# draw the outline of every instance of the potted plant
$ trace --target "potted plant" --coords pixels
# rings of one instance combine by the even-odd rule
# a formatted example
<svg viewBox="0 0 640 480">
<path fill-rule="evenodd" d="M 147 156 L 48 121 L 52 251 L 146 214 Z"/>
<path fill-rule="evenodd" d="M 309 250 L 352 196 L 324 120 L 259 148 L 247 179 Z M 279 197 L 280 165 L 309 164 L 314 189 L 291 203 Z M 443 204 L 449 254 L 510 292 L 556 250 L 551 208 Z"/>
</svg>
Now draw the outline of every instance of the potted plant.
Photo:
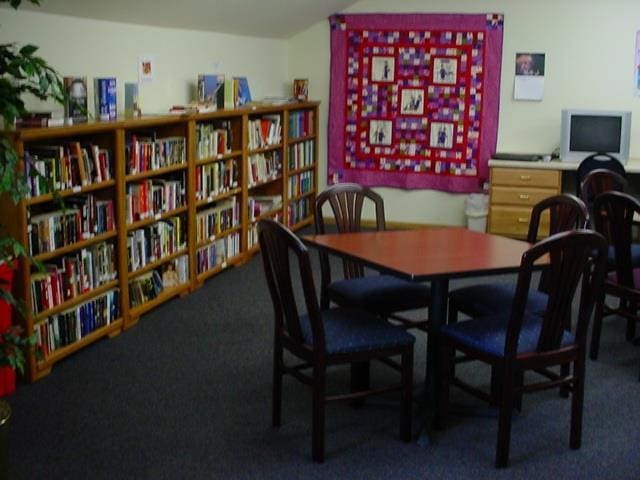
<svg viewBox="0 0 640 480">
<path fill-rule="evenodd" d="M 36 55 L 38 47 L 29 44 L 20 46 L 15 43 L 0 44 L 0 117 L 3 121 L 3 128 L 8 129 L 13 126 L 16 118 L 26 116 L 28 112 L 23 99 L 24 95 L 30 94 L 41 100 L 52 99 L 59 103 L 64 103 L 65 95 L 61 77 L 46 61 Z M 25 362 L 25 350 L 34 344 L 35 337 L 26 337 L 21 327 L 12 323 L 12 307 L 23 313 L 25 305 L 13 297 L 11 289 L 13 273 L 19 259 L 29 256 L 24 246 L 9 234 L 4 226 L 0 224 L 0 371 L 5 366 L 15 376 L 15 370 L 23 373 Z M 7 138 L 0 137 L 0 195 L 9 195 L 15 204 L 27 196 L 27 183 L 21 159 Z M 0 403 L 0 475 L 6 478 L 7 469 L 6 460 L 8 423 L 11 411 L 8 403 L 2 399 Z M 23 0 L 0 0 L 0 3 L 8 3 L 16 10 L 21 4 Z M 39 0 L 27 0 L 33 4 L 39 5 Z M 11 384 L 7 390 L 12 391 Z"/>
</svg>

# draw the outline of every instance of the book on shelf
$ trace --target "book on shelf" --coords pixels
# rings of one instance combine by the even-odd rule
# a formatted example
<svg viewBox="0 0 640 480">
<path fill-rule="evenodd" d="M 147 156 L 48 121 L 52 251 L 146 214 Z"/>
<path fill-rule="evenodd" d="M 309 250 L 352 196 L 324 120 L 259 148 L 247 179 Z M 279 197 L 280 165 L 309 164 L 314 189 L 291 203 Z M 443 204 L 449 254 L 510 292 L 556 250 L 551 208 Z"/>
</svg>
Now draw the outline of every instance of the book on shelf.
<svg viewBox="0 0 640 480">
<path fill-rule="evenodd" d="M 87 106 L 87 76 L 65 76 L 63 79 L 63 83 L 66 95 L 65 104 L 65 117 L 73 120 L 73 123 L 79 123 L 86 122 L 88 117 Z"/>
<path fill-rule="evenodd" d="M 117 116 L 117 94 L 116 77 L 107 77 L 105 78 L 94 78 L 95 117 L 102 121 L 116 120 Z"/>
<path fill-rule="evenodd" d="M 128 118 L 136 117 L 141 115 L 141 111 L 139 102 L 138 91 L 138 83 L 125 83 L 124 101 L 125 107 L 125 117 Z"/>
<path fill-rule="evenodd" d="M 248 80 L 246 77 L 234 77 L 233 87 L 234 89 L 234 104 L 236 108 L 247 104 L 252 101 Z"/>
<path fill-rule="evenodd" d="M 231 109 L 235 108 L 234 80 L 233 78 L 226 78 L 224 82 L 223 92 L 224 94 L 224 99 L 223 103 L 224 109 Z"/>
<path fill-rule="evenodd" d="M 296 100 L 301 101 L 307 101 L 308 97 L 309 80 L 307 79 L 298 78 L 293 80 L 293 95 Z"/>
<path fill-rule="evenodd" d="M 220 74 L 199 74 L 197 84 L 197 101 L 199 104 L 212 106 L 213 110 L 220 108 L 220 109 L 224 108 L 224 75 Z"/>
</svg>

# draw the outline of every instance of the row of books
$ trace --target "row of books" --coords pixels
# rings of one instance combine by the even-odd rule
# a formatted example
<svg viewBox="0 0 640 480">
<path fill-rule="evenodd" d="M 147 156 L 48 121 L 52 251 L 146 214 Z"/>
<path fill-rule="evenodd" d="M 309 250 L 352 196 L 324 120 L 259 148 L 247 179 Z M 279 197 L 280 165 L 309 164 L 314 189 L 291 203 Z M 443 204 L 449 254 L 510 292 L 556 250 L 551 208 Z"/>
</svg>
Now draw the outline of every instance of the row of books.
<svg viewBox="0 0 640 480">
<path fill-rule="evenodd" d="M 197 159 L 204 159 L 215 156 L 230 153 L 232 148 L 233 140 L 232 135 L 231 122 L 225 120 L 218 124 L 202 123 L 197 124 L 196 128 L 197 154 Z"/>
<path fill-rule="evenodd" d="M 239 214 L 239 205 L 235 196 L 214 206 L 198 212 L 196 216 L 196 237 L 198 243 L 215 238 L 215 236 L 229 229 L 236 227 L 240 225 Z"/>
<path fill-rule="evenodd" d="M 61 190 L 70 189 L 108 180 L 113 179 L 113 168 L 110 151 L 95 145 L 81 145 L 80 142 L 76 141 L 58 145 L 31 145 L 25 153 L 25 171 L 28 181 L 29 192 L 32 197 L 50 193 L 54 190 Z"/>
<path fill-rule="evenodd" d="M 298 169 L 314 165 L 315 160 L 314 155 L 314 140 L 308 140 L 306 141 L 293 144 L 288 147 L 288 168 L 292 170 Z"/>
<path fill-rule="evenodd" d="M 291 202 L 287 205 L 288 221 L 288 227 L 292 227 L 309 217 L 311 215 L 312 209 L 311 199 L 307 197 Z"/>
<path fill-rule="evenodd" d="M 179 136 L 160 138 L 156 138 L 155 131 L 147 135 L 132 135 L 126 145 L 126 172 L 131 175 L 157 169 L 186 163 L 186 141 L 185 137 Z"/>
<path fill-rule="evenodd" d="M 302 195 L 313 191 L 314 187 L 314 172 L 310 170 L 294 175 L 290 176 L 287 180 L 288 186 L 288 197 L 290 198 Z"/>
<path fill-rule="evenodd" d="M 204 165 L 198 165 L 196 168 L 196 199 L 201 200 L 208 198 L 214 197 L 230 190 L 238 187 L 239 179 L 239 173 L 238 162 L 235 158 L 221 161 L 217 161 Z"/>
<path fill-rule="evenodd" d="M 114 230 L 115 226 L 115 218 L 113 200 L 98 200 L 92 194 L 82 197 L 65 199 L 66 209 L 32 215 L 30 219 L 29 231 L 30 255 L 35 255 L 52 251 L 92 237 L 95 235 Z"/>
<path fill-rule="evenodd" d="M 119 289 L 113 289 L 97 297 L 82 303 L 60 313 L 48 317 L 34 326 L 34 330 L 36 337 L 36 349 L 40 356 L 45 359 L 58 349 L 78 341 L 92 332 L 109 325 L 120 317 L 120 294 Z"/>
<path fill-rule="evenodd" d="M 196 257 L 197 273 L 201 274 L 219 265 L 225 267 L 228 260 L 240 254 L 240 233 L 236 232 L 219 239 L 206 246 L 201 248 L 196 251 Z"/>
<path fill-rule="evenodd" d="M 184 221 L 179 215 L 168 219 L 159 221 L 151 225 L 129 232 L 127 239 L 128 263 L 129 271 L 133 272 L 167 255 L 170 255 L 186 248 L 186 228 L 184 228 Z"/>
<path fill-rule="evenodd" d="M 249 120 L 248 131 L 249 149 L 258 149 L 280 144 L 281 140 L 281 130 L 280 115 L 276 114 L 264 115 L 260 118 L 253 119 Z"/>
<path fill-rule="evenodd" d="M 253 222 L 255 223 L 250 224 L 247 232 L 248 238 L 248 248 L 252 248 L 253 246 L 258 244 L 258 222 Z M 280 222 L 282 221 L 282 215 L 281 210 L 277 210 L 274 215 L 270 217 L 274 220 Z"/>
<path fill-rule="evenodd" d="M 115 257 L 115 247 L 113 243 L 102 242 L 95 245 L 82 249 L 74 254 L 61 257 L 55 264 L 46 265 L 46 272 L 34 272 L 31 276 L 32 300 L 32 308 L 35 313 L 39 313 L 54 307 L 113 280 L 117 277 Z"/>
<path fill-rule="evenodd" d="M 248 197 L 248 208 L 250 221 L 254 221 L 259 217 L 267 213 L 282 207 L 282 195 L 266 195 L 262 196 L 252 196 Z"/>
<path fill-rule="evenodd" d="M 149 218 L 171 211 L 184 205 L 186 197 L 185 187 L 184 172 L 182 180 L 171 180 L 160 178 L 127 184 L 126 203 L 126 214 L 127 222 L 133 222 Z"/>
<path fill-rule="evenodd" d="M 288 132 L 289 138 L 297 138 L 312 135 L 314 131 L 314 112 L 309 110 L 304 110 L 300 111 L 289 112 L 288 127 Z"/>
<path fill-rule="evenodd" d="M 129 292 L 130 306 L 133 307 L 143 304 L 157 297 L 163 291 L 187 282 L 189 280 L 188 255 L 182 255 L 149 272 L 132 279 L 129 283 Z"/>
<path fill-rule="evenodd" d="M 281 155 L 279 149 L 267 152 L 249 155 L 248 159 L 249 171 L 248 179 L 249 187 L 251 187 L 273 180 L 281 175 L 282 169 Z"/>
</svg>

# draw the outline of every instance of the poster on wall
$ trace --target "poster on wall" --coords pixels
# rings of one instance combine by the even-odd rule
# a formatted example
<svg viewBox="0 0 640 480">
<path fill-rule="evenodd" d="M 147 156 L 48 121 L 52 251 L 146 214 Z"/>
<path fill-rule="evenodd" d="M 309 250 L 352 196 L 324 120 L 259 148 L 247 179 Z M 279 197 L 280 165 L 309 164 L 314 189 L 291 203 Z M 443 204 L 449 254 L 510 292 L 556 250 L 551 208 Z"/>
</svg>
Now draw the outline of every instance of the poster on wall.
<svg viewBox="0 0 640 480">
<path fill-rule="evenodd" d="M 149 84 L 153 82 L 155 73 L 155 57 L 152 55 L 147 54 L 143 55 L 138 55 L 138 84 Z"/>
<path fill-rule="evenodd" d="M 636 33 L 635 57 L 635 61 L 634 86 L 635 95 L 640 97 L 640 29 Z"/>
<path fill-rule="evenodd" d="M 545 54 L 539 53 L 516 53 L 515 64 L 514 99 L 517 100 L 542 101 L 543 97 L 544 84 L 545 64 Z"/>
</svg>

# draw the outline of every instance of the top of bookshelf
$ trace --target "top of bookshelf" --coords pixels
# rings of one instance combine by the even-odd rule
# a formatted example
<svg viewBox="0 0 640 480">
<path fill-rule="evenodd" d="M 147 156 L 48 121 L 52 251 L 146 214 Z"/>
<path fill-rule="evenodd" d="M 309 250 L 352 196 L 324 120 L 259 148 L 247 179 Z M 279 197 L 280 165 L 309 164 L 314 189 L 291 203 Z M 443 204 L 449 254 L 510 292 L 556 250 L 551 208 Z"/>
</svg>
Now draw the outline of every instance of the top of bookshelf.
<svg viewBox="0 0 640 480">
<path fill-rule="evenodd" d="M 16 140 L 30 141 L 75 135 L 88 135 L 120 129 L 142 128 L 182 123 L 186 120 L 202 121 L 213 120 L 219 118 L 240 117 L 246 114 L 261 114 L 317 107 L 321 103 L 317 101 L 309 101 L 307 102 L 293 102 L 281 105 L 273 105 L 256 103 L 235 109 L 223 109 L 205 113 L 189 113 L 180 115 L 170 114 L 151 114 L 133 118 L 121 118 L 111 121 L 102 121 L 92 120 L 72 125 L 45 127 L 32 127 L 6 130 L 2 133 Z"/>
</svg>

